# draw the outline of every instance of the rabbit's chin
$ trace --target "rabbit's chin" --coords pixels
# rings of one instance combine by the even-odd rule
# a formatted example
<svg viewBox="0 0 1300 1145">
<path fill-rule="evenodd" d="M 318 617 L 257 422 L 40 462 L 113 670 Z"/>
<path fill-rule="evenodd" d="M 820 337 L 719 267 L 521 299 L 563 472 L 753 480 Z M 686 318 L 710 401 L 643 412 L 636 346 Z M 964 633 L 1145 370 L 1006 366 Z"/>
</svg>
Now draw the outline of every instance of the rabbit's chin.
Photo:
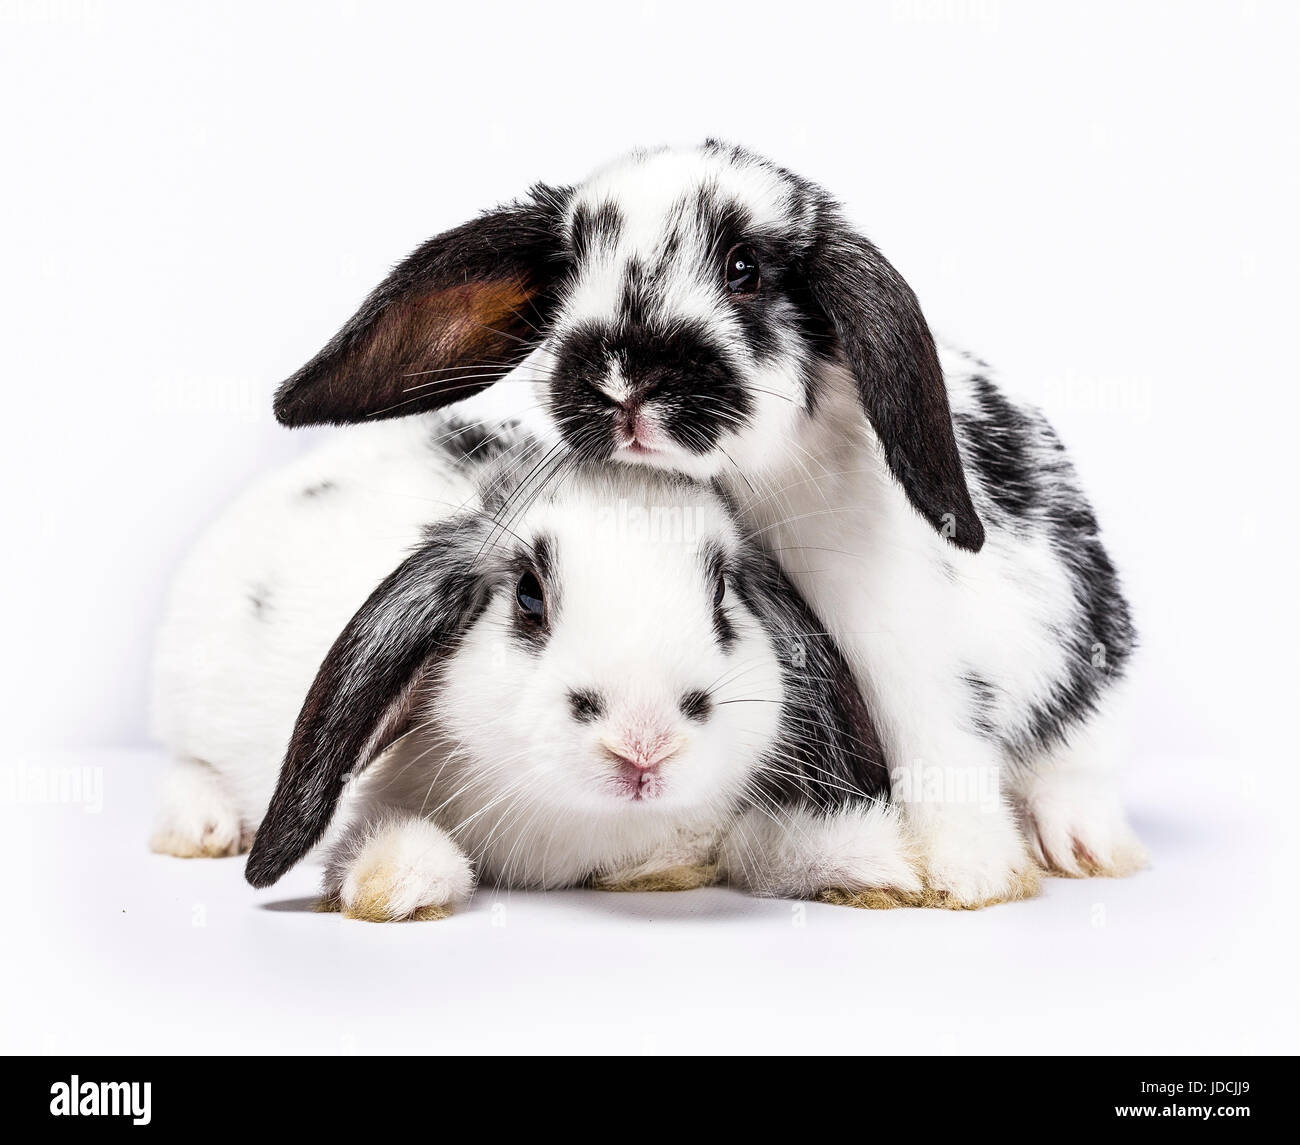
<svg viewBox="0 0 1300 1145">
<path fill-rule="evenodd" d="M 689 777 L 677 775 L 636 777 L 618 774 L 594 779 L 583 777 L 574 782 L 558 785 L 548 794 L 538 793 L 540 799 L 550 804 L 556 811 L 573 810 L 605 816 L 636 818 L 696 812 L 703 808 L 728 803 L 732 785 L 717 776 L 718 782 L 691 782 Z"/>
<path fill-rule="evenodd" d="M 693 453 L 669 442 L 664 444 L 649 447 L 638 444 L 617 447 L 610 458 L 619 464 L 655 469 L 684 475 L 699 481 L 707 481 L 719 475 L 722 470 L 725 459 L 716 449 L 704 454 Z"/>
</svg>

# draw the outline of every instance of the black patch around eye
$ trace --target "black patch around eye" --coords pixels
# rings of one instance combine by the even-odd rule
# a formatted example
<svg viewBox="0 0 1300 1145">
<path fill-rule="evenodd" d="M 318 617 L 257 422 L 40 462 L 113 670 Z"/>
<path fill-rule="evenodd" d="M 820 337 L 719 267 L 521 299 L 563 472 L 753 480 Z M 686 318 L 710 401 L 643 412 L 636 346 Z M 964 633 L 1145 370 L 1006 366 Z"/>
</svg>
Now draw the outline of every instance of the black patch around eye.
<svg viewBox="0 0 1300 1145">
<path fill-rule="evenodd" d="M 720 602 L 714 609 L 713 618 L 714 636 L 723 652 L 730 652 L 734 646 L 736 641 L 735 630 L 723 606 Z"/>
<path fill-rule="evenodd" d="M 581 723 L 591 723 L 603 716 L 605 712 L 605 702 L 599 693 L 591 689 L 580 690 L 570 690 L 568 694 L 568 702 L 573 719 Z"/>
<path fill-rule="evenodd" d="M 516 586 L 516 601 L 522 613 L 530 619 L 540 624 L 546 622 L 546 610 L 544 592 L 535 574 L 531 570 L 522 574 Z"/>
<path fill-rule="evenodd" d="M 710 578 L 709 583 L 713 585 L 712 608 L 712 619 L 715 637 L 723 652 L 730 652 L 736 641 L 736 632 L 727 614 L 726 603 L 727 559 L 720 546 L 708 542 L 702 552 L 706 575 Z"/>
<path fill-rule="evenodd" d="M 761 282 L 761 270 L 757 255 L 749 244 L 738 244 L 730 249 L 725 259 L 724 274 L 725 285 L 729 293 L 741 296 L 754 294 L 758 292 Z"/>
<path fill-rule="evenodd" d="M 532 542 L 531 552 L 521 555 L 516 565 L 512 585 L 511 636 L 525 650 L 536 651 L 547 642 L 559 604 L 559 590 L 555 584 L 552 542 L 547 536 L 539 536 Z"/>
<path fill-rule="evenodd" d="M 700 690 L 695 690 L 685 694 L 680 701 L 680 710 L 686 718 L 699 722 L 706 721 L 713 709 L 713 704 L 711 698 L 707 692 Z"/>
</svg>

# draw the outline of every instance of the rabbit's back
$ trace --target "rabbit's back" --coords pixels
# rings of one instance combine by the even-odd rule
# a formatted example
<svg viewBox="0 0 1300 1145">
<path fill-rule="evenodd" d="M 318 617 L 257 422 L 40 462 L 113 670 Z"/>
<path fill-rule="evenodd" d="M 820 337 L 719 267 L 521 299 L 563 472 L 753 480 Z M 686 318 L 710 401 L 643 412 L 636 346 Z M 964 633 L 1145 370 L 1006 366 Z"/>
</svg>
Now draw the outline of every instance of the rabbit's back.
<svg viewBox="0 0 1300 1145">
<path fill-rule="evenodd" d="M 178 757 L 202 760 L 219 772 L 245 817 L 256 820 L 268 799 L 301 703 L 331 642 L 368 595 L 420 540 L 424 527 L 456 510 L 474 495 L 472 485 L 438 446 L 439 423 L 420 418 L 380 424 L 328 439 L 314 450 L 264 477 L 240 495 L 204 533 L 182 563 L 171 589 L 154 657 L 154 734 Z"/>
</svg>

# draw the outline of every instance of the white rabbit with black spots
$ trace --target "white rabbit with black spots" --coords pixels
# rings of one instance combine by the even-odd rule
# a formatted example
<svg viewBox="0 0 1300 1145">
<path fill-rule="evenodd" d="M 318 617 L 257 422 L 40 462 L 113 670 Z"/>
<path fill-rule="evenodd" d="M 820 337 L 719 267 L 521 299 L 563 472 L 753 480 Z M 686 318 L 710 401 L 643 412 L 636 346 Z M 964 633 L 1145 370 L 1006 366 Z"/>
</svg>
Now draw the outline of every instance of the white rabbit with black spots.
<svg viewBox="0 0 1300 1145">
<path fill-rule="evenodd" d="M 510 886 L 682 887 L 717 878 L 756 892 L 872 904 L 914 900 L 923 890 L 906 827 L 892 805 L 874 728 L 846 662 L 773 561 L 743 535 L 723 497 L 708 487 L 672 474 L 574 463 L 561 482 L 539 480 L 545 455 L 524 438 L 470 438 L 467 431 L 421 418 L 342 437 L 256 487 L 198 544 L 172 595 L 158 660 L 158 724 L 177 760 L 154 847 L 175 854 L 234 853 L 256 833 L 247 876 L 266 886 L 326 837 L 325 896 L 350 916 L 376 920 L 440 917 L 468 898 L 477 879 Z M 799 843 L 773 845 L 764 822 L 779 822 Z M 453 459 L 497 453 L 485 466 Z"/>
</svg>

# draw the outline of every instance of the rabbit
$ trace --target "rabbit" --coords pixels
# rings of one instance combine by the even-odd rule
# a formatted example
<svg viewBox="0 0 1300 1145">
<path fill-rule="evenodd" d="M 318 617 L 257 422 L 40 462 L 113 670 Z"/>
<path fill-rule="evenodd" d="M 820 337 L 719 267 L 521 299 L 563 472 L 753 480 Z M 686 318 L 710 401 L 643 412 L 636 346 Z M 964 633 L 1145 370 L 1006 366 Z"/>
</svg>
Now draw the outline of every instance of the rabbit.
<svg viewBox="0 0 1300 1145">
<path fill-rule="evenodd" d="M 717 880 L 757 893 L 875 906 L 914 902 L 925 893 L 906 826 L 892 804 L 875 730 L 849 666 L 777 565 L 742 531 L 722 493 L 677 475 L 595 463 L 574 465 L 561 482 L 536 480 L 547 454 L 521 432 L 480 435 L 457 423 L 419 417 L 342 436 L 257 485 L 202 539 L 176 582 L 158 650 L 158 730 L 176 757 L 153 846 L 180 855 L 237 853 L 253 841 L 245 873 L 254 886 L 268 886 L 323 840 L 325 901 L 349 916 L 373 921 L 442 918 L 469 897 L 476 883 L 549 888 L 591 883 L 614 889 L 674 889 Z"/>
<path fill-rule="evenodd" d="M 1129 874 L 1147 862 L 1115 791 L 1123 685 L 1136 639 L 1130 612 L 1089 502 L 1054 430 L 1039 410 L 1009 395 L 984 361 L 934 340 L 914 293 L 880 251 L 847 223 L 837 202 L 819 186 L 747 150 L 710 140 L 700 147 L 636 151 L 568 187 L 537 185 L 528 196 L 430 240 L 399 265 L 324 348 L 276 391 L 275 413 L 285 425 L 342 424 L 393 418 L 454 404 L 485 427 L 510 418 L 567 449 L 552 458 L 557 471 L 569 456 L 681 473 L 725 487 L 751 531 L 770 549 L 849 659 L 882 736 L 893 789 L 921 849 L 928 887 L 952 906 L 973 907 L 1030 894 L 1037 868 L 1068 876 Z"/>
</svg>

